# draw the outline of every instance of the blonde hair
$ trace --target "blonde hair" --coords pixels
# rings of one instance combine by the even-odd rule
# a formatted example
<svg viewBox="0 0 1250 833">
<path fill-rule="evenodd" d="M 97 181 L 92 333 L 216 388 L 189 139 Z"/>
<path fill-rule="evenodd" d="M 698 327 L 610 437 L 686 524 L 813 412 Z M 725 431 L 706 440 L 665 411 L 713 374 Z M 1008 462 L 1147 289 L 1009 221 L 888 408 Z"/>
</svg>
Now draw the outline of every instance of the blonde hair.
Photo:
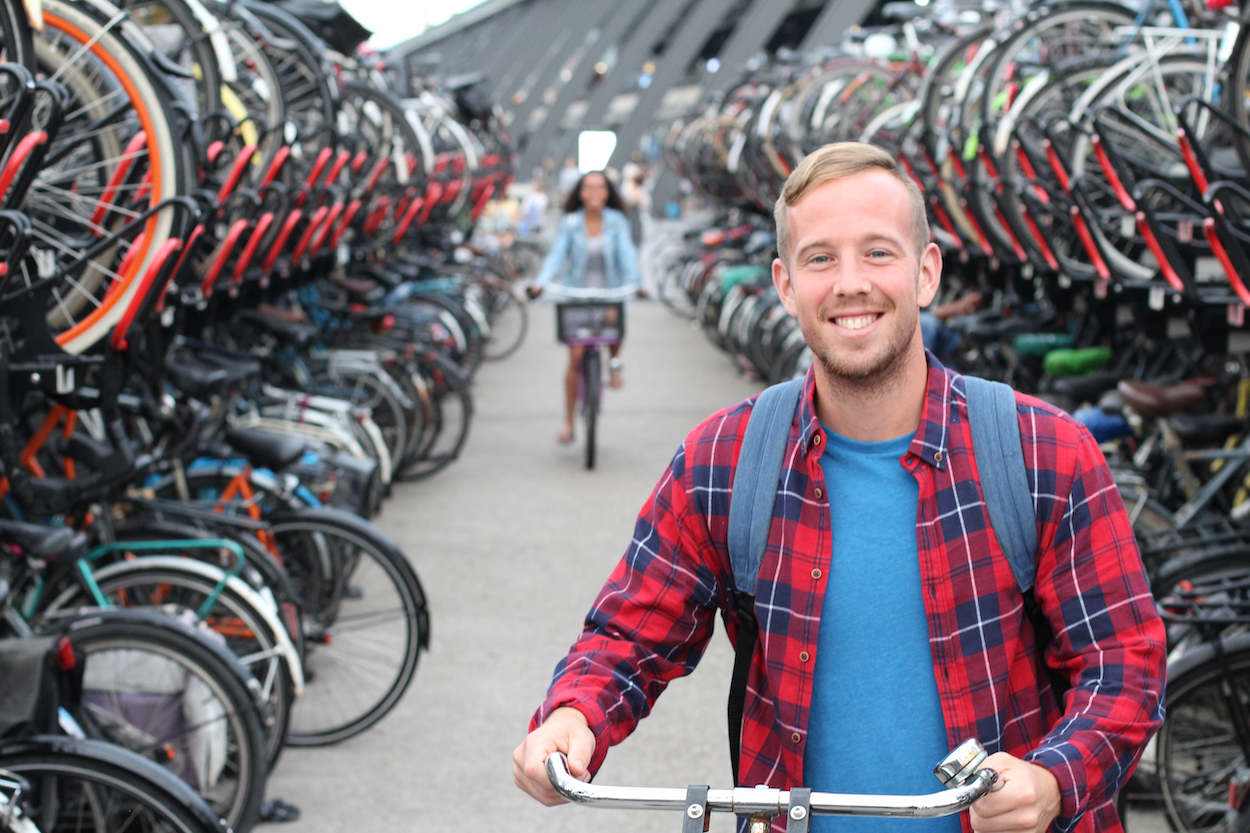
<svg viewBox="0 0 1250 833">
<path fill-rule="evenodd" d="M 787 210 L 802 200 L 810 191 L 826 183 L 873 170 L 885 171 L 901 183 L 907 191 L 911 209 L 908 230 L 915 242 L 918 255 L 923 252 L 930 239 L 929 226 L 923 197 L 917 185 L 903 170 L 895 158 L 879 147 L 859 142 L 840 142 L 826 145 L 808 155 L 788 177 L 774 208 L 779 257 L 788 267 L 793 247 Z"/>
</svg>

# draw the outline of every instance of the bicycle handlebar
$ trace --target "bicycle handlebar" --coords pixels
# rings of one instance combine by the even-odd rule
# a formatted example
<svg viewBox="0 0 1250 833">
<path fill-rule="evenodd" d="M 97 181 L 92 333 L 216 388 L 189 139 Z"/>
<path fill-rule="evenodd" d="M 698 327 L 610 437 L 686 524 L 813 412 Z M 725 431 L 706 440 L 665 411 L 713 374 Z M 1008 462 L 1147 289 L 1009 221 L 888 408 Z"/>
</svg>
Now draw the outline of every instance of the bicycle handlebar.
<svg viewBox="0 0 1250 833">
<path fill-rule="evenodd" d="M 809 809 L 812 814 L 854 816 L 929 818 L 949 815 L 963 811 L 992 790 L 999 776 L 993 769 L 978 769 L 963 785 L 927 795 L 863 795 L 811 792 Z M 548 777 L 558 793 L 568 800 L 589 806 L 618 808 L 686 811 L 687 807 L 687 790 L 678 788 L 623 787 L 587 784 L 569 774 L 564 754 L 556 752 L 547 757 L 546 766 Z M 757 814 L 782 815 L 790 812 L 790 791 L 763 787 L 750 788 L 712 789 L 707 790 L 707 811 L 717 811 L 749 816 Z"/>
<path fill-rule="evenodd" d="M 641 283 L 632 283 L 617 287 L 579 287 L 555 284 L 551 284 L 540 288 L 554 296 L 578 300 L 611 301 L 623 300 L 632 296 L 642 287 Z"/>
</svg>

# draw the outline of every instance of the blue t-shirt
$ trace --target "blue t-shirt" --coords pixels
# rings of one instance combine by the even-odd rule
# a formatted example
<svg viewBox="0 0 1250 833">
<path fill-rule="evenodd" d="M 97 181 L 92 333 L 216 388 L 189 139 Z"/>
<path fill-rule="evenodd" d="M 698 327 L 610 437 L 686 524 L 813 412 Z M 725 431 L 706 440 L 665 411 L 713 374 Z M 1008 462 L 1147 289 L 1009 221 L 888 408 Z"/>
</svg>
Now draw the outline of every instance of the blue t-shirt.
<svg viewBox="0 0 1250 833">
<path fill-rule="evenodd" d="M 899 464 L 911 441 L 911 435 L 883 442 L 860 442 L 825 429 L 828 440 L 821 460 L 830 504 L 832 554 L 817 640 L 809 734 L 805 760 L 805 785 L 823 792 L 890 794 L 928 794 L 942 789 L 931 770 L 949 751 L 936 683 L 921 588 L 916 529 L 919 483 Z M 812 830 L 866 833 L 959 833 L 959 815 L 933 819 L 887 819 L 814 816 Z"/>
</svg>

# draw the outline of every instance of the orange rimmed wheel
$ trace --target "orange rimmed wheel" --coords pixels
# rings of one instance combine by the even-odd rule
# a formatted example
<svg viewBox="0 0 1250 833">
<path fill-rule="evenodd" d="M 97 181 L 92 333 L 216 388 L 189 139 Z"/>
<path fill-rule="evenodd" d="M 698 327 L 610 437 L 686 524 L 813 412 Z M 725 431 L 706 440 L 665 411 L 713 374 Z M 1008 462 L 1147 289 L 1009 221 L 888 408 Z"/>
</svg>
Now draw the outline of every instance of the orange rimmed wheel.
<svg viewBox="0 0 1250 833">
<path fill-rule="evenodd" d="M 191 153 L 177 141 L 178 123 L 171 106 L 175 93 L 153 74 L 141 31 L 123 18 L 101 19 L 102 11 L 53 0 L 44 0 L 44 30 L 34 41 L 39 76 L 62 83 L 69 94 L 62 127 L 56 134 L 23 206 L 34 222 L 33 270 L 28 264 L 14 280 L 26 284 L 61 273 L 91 247 L 108 240 L 129 222 L 164 200 L 188 190 Z M 168 210 L 145 220 L 133 244 L 120 240 L 100 251 L 82 271 L 58 278 L 47 320 L 59 343 L 70 352 L 82 352 L 107 334 L 129 304 L 142 276 L 163 242 L 180 232 Z"/>
</svg>

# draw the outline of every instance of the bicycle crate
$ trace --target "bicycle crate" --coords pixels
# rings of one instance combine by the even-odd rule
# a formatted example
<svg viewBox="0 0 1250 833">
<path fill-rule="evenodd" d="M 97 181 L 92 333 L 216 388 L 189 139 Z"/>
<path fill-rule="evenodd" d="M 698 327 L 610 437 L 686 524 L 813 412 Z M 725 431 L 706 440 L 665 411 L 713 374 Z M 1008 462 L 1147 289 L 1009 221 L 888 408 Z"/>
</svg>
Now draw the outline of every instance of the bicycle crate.
<svg viewBox="0 0 1250 833">
<path fill-rule="evenodd" d="M 620 302 L 570 302 L 557 304 L 557 340 L 566 344 L 619 342 L 623 339 L 625 332 L 624 304 Z"/>
</svg>

